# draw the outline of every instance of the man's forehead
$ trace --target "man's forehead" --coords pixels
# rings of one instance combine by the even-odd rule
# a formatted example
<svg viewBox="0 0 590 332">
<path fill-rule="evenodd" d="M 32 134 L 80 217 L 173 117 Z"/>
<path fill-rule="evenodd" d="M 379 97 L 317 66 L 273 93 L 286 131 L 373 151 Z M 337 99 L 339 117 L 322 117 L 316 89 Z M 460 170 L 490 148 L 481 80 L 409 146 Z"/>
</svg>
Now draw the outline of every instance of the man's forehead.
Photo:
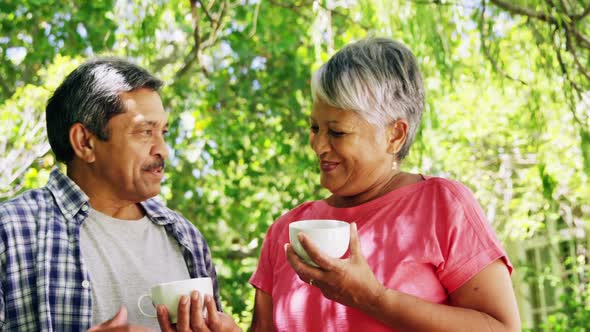
<svg viewBox="0 0 590 332">
<path fill-rule="evenodd" d="M 168 121 L 168 112 L 161 112 L 144 114 L 140 112 L 130 111 L 129 114 L 132 124 L 137 126 L 148 125 L 156 126 L 157 125 L 167 125 Z"/>
<path fill-rule="evenodd" d="M 128 110 L 114 116 L 109 122 L 116 121 L 114 122 L 119 122 L 125 127 L 152 126 L 163 126 L 168 125 L 168 113 L 164 111 L 160 112 L 153 112 L 145 113 L 134 110 Z"/>
</svg>

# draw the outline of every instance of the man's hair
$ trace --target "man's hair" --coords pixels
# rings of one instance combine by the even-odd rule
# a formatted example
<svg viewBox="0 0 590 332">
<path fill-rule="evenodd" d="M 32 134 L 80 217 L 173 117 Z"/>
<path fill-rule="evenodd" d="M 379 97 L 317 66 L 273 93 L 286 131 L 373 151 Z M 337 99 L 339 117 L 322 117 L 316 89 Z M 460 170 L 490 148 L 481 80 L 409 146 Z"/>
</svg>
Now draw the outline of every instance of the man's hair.
<svg viewBox="0 0 590 332">
<path fill-rule="evenodd" d="M 125 60 L 117 58 L 98 58 L 87 62 L 81 65 L 68 75 L 49 100 L 46 109 L 47 134 L 50 145 L 58 161 L 69 162 L 74 158 L 74 152 L 69 140 L 69 130 L 73 124 L 80 123 L 101 140 L 107 140 L 109 136 L 106 126 L 109 120 L 116 115 L 126 111 L 120 98 L 121 93 L 135 90 L 141 88 L 147 88 L 157 92 L 163 83 L 146 70 Z"/>
<path fill-rule="evenodd" d="M 395 157 L 402 161 L 407 154 L 412 143 L 423 112 L 425 98 L 422 78 L 415 58 L 411 51 L 402 44 L 393 40 L 384 38 L 369 38 L 348 45 L 334 55 L 313 74 L 311 86 L 313 97 L 318 98 L 330 106 L 357 113 L 367 121 L 379 128 L 384 128 L 400 118 L 407 121 L 409 127 L 407 138 L 402 147 Z"/>
</svg>

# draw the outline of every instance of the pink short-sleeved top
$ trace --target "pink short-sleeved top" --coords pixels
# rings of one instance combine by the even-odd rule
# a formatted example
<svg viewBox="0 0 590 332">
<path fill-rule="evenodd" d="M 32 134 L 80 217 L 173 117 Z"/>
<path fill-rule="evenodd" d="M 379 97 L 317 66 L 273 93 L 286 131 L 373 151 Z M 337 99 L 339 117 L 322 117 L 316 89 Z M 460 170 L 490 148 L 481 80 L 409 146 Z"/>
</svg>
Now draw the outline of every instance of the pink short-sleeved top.
<svg viewBox="0 0 590 332">
<path fill-rule="evenodd" d="M 448 296 L 492 262 L 501 258 L 512 273 L 512 267 L 492 228 L 486 220 L 483 212 L 470 190 L 460 183 L 442 178 L 428 177 L 423 181 L 400 188 L 369 202 L 351 208 L 333 208 L 323 200 L 304 203 L 282 216 L 269 228 L 263 246 L 257 269 L 249 281 L 253 286 L 271 295 L 273 304 L 273 321 L 277 331 L 393 331 L 371 317 L 357 310 L 324 298 L 319 290 L 301 281 L 286 260 L 284 244 L 289 242 L 288 225 L 292 222 L 305 219 L 335 219 L 357 223 L 362 251 L 378 280 L 388 288 L 409 294 L 434 303 L 448 304 Z"/>
</svg>

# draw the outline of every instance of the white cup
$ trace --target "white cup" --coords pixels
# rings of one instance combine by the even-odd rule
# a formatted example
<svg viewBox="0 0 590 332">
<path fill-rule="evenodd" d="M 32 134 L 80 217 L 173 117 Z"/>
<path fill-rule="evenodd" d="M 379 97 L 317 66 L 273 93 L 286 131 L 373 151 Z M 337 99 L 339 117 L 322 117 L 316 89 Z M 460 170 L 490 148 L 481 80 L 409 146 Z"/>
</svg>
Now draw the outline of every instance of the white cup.
<svg viewBox="0 0 590 332">
<path fill-rule="evenodd" d="M 139 297 L 137 304 L 139 311 L 145 316 L 154 318 L 158 315 L 146 313 L 142 307 L 142 300 L 146 297 L 150 298 L 154 307 L 157 305 L 162 304 L 167 307 L 171 323 L 175 324 L 177 321 L 177 310 L 179 303 L 180 297 L 184 295 L 190 296 L 191 292 L 197 290 L 201 295 L 200 299 L 203 306 L 204 296 L 207 294 L 213 297 L 213 287 L 211 277 L 201 277 L 158 284 L 150 288 L 150 294 L 145 294 Z"/>
<path fill-rule="evenodd" d="M 294 222 L 289 225 L 289 234 L 290 242 L 298 256 L 306 263 L 313 266 L 318 267 L 318 265 L 310 258 L 301 245 L 297 237 L 298 233 L 303 233 L 325 254 L 334 258 L 340 258 L 348 249 L 350 237 L 350 226 L 347 222 L 336 220 L 320 219 L 314 220 L 303 220 Z"/>
</svg>

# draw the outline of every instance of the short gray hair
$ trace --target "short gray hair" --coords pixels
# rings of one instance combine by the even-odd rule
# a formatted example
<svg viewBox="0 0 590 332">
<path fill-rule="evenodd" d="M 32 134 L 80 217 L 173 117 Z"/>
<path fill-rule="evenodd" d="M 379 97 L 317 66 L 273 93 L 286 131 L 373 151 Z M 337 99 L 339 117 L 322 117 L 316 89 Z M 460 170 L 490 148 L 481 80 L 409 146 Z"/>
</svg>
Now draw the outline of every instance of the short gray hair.
<svg viewBox="0 0 590 332">
<path fill-rule="evenodd" d="M 120 98 L 121 93 L 132 91 L 141 88 L 147 88 L 157 92 L 163 83 L 145 69 L 123 59 L 110 57 L 93 59 L 81 65 L 68 75 L 50 98 L 46 107 L 47 134 L 50 145 L 58 161 L 69 162 L 74 158 L 75 154 L 69 140 L 69 128 L 76 123 L 81 123 L 102 140 L 107 140 L 109 136 L 106 129 L 108 121 L 116 115 L 125 112 L 124 106 Z"/>
<path fill-rule="evenodd" d="M 402 147 L 395 157 L 399 160 L 404 160 L 413 141 L 423 113 L 425 96 L 422 78 L 415 58 L 411 51 L 401 43 L 385 38 L 369 38 L 348 45 L 334 55 L 314 73 L 311 84 L 313 99 L 318 98 L 333 107 L 356 112 L 370 123 L 380 128 L 384 128 L 395 121 L 403 118 L 409 125 L 407 138 Z"/>
</svg>

